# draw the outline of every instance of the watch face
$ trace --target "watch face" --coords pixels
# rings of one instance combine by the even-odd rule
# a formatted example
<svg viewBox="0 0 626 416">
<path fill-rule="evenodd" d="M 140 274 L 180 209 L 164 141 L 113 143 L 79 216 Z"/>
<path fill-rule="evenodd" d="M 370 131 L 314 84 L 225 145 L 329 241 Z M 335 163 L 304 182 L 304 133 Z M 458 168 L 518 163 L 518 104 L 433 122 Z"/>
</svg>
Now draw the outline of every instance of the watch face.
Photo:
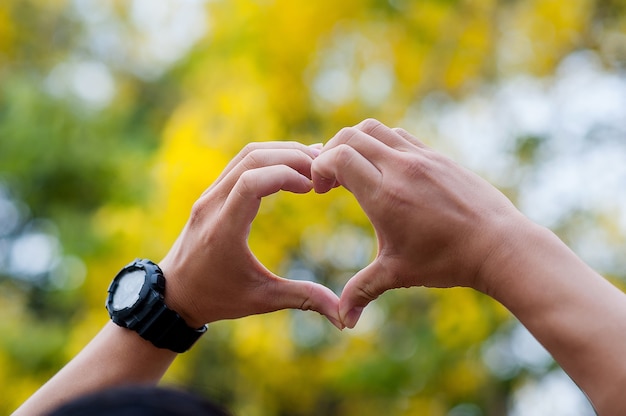
<svg viewBox="0 0 626 416">
<path fill-rule="evenodd" d="M 117 288 L 113 294 L 112 305 L 115 310 L 121 310 L 130 307 L 136 303 L 139 298 L 140 292 L 144 283 L 146 274 L 144 270 L 134 270 L 125 274 L 119 278 Z"/>
</svg>

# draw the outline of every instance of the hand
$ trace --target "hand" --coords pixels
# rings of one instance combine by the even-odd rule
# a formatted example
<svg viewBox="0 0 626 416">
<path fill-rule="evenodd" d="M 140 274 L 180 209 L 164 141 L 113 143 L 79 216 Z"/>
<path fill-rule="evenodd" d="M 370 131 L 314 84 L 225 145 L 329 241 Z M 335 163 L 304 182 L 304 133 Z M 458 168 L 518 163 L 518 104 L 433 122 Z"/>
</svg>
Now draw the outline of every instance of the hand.
<svg viewBox="0 0 626 416">
<path fill-rule="evenodd" d="M 198 327 L 205 323 L 226 319 L 231 319 L 289 308 L 316 311 L 324 315 L 337 327 L 343 328 L 338 319 L 338 298 L 330 289 L 313 282 L 287 280 L 276 276 L 262 265 L 250 251 L 247 242 L 251 224 L 259 209 L 261 198 L 282 190 L 298 193 L 308 193 L 312 188 L 310 177 L 312 160 L 319 154 L 319 149 L 291 142 L 249 144 L 231 161 L 213 185 L 204 192 L 194 205 L 189 220 L 178 239 L 160 265 L 167 280 L 166 303 L 180 314 L 190 326 Z"/>
<path fill-rule="evenodd" d="M 356 274 L 347 284 L 341 296 L 339 311 L 342 323 L 352 328 L 367 304 L 389 289 L 416 286 L 444 287 L 467 286 L 488 292 L 491 286 L 487 263 L 506 242 L 516 224 L 523 218 L 506 197 L 484 180 L 445 157 L 433 151 L 403 129 L 391 129 L 375 120 L 366 120 L 356 126 L 343 129 L 325 145 L 320 156 L 312 163 L 312 178 L 316 192 L 323 193 L 341 184 L 353 193 L 368 216 L 375 230 L 378 241 L 378 254 L 370 265 Z"/>
</svg>

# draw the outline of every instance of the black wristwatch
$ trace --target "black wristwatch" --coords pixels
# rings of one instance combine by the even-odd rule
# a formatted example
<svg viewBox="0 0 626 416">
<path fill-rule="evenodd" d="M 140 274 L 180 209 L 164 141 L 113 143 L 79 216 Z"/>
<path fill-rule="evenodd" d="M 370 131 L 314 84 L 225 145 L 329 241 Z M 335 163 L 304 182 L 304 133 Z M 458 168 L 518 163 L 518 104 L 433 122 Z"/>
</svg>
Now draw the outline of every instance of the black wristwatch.
<svg viewBox="0 0 626 416">
<path fill-rule="evenodd" d="M 142 337 L 158 347 L 167 349 L 180 353 L 187 351 L 207 329 L 206 324 L 200 328 L 192 328 L 188 326 L 181 316 L 166 306 L 164 302 L 165 286 L 165 278 L 161 269 L 153 262 L 143 259 L 137 259 L 126 266 L 116 275 L 109 287 L 106 307 L 113 322 L 122 327 L 135 331 Z"/>
</svg>

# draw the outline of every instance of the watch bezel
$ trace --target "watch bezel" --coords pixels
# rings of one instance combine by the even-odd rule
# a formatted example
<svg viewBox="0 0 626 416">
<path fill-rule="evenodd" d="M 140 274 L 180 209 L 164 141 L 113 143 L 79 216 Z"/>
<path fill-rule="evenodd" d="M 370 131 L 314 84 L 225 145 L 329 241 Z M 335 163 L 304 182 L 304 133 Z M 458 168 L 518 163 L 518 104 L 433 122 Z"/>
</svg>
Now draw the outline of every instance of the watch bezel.
<svg viewBox="0 0 626 416">
<path fill-rule="evenodd" d="M 151 306 L 164 299 L 164 292 L 165 284 L 163 275 L 156 270 L 148 270 L 146 264 L 137 260 L 126 266 L 115 276 L 108 289 L 108 294 L 106 306 L 110 316 L 116 323 L 128 328 L 133 329 L 133 324 L 141 321 L 144 316 L 152 310 Z M 138 295 L 138 299 L 130 306 L 120 309 L 113 308 L 113 300 L 115 292 L 119 286 L 119 283 L 123 276 L 138 270 L 143 271 L 144 275 L 144 280 Z"/>
</svg>

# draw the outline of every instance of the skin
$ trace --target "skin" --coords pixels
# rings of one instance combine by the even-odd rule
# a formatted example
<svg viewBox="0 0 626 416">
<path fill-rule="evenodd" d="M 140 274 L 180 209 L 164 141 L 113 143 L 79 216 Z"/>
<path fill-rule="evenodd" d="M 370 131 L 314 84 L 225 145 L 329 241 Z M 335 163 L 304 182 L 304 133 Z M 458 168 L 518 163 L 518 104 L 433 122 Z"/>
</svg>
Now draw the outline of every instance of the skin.
<svg viewBox="0 0 626 416">
<path fill-rule="evenodd" d="M 588 396 L 600 415 L 619 415 L 626 409 L 626 397 L 623 393 L 626 378 L 626 295 L 586 265 L 550 231 L 533 223 L 521 214 L 505 196 L 478 176 L 432 150 L 402 129 L 391 129 L 375 120 L 366 120 L 356 126 L 342 130 L 326 144 L 312 165 L 312 177 L 316 192 L 323 193 L 341 184 L 352 192 L 373 224 L 378 238 L 378 253 L 373 262 L 349 280 L 341 295 L 339 311 L 342 322 L 348 327 L 354 327 L 364 307 L 387 290 L 415 286 L 442 287 L 462 286 L 474 288 L 491 296 L 509 309 L 537 338 Z"/>
<path fill-rule="evenodd" d="M 311 163 L 319 152 L 318 148 L 291 142 L 269 142 L 248 145 L 228 166 L 212 186 L 204 192 L 194 205 L 188 222 L 176 242 L 160 264 L 167 278 L 177 282 L 168 289 L 172 306 L 191 326 L 198 327 L 203 324 L 225 319 L 232 319 L 289 308 L 317 311 L 341 328 L 337 313 L 338 298 L 329 288 L 312 282 L 283 279 L 272 273 L 255 258 L 247 244 L 247 238 L 263 197 L 282 190 L 297 193 L 308 193 L 312 188 L 310 177 Z"/>
<path fill-rule="evenodd" d="M 311 163 L 320 151 L 318 146 L 311 147 L 291 142 L 269 142 L 249 144 L 232 160 L 212 186 L 206 190 L 194 204 L 189 220 L 172 248 L 159 264 L 166 277 L 165 303 L 183 317 L 189 326 L 196 327 L 223 319 L 232 319 L 289 308 L 317 311 L 342 329 L 338 316 L 338 297 L 329 289 L 316 283 L 283 279 L 266 269 L 252 254 L 247 244 L 251 223 L 256 215 L 262 198 L 281 190 L 297 193 L 308 193 L 313 187 L 310 179 Z M 73 359 L 19 408 L 13 415 L 42 415 L 63 403 L 84 394 L 114 386 L 131 383 L 157 384 L 178 354 L 167 350 L 157 348 L 134 332 L 109 322 L 94 339 Z"/>
<path fill-rule="evenodd" d="M 368 120 L 339 132 L 321 150 L 292 143 L 255 144 L 246 148 L 231 162 L 215 183 L 199 198 L 180 237 L 160 264 L 167 279 L 166 303 L 193 326 L 222 319 L 229 319 L 286 308 L 312 309 L 324 315 L 338 327 L 354 327 L 364 307 L 389 289 L 417 286 L 441 287 L 464 286 L 480 290 L 505 305 L 540 341 L 590 398 L 600 415 L 619 415 L 626 406 L 626 397 L 622 393 L 626 378 L 626 296 L 586 265 L 550 231 L 527 220 L 502 193 L 481 178 L 434 151 L 403 130 L 389 128 L 374 120 Z M 313 187 L 321 194 L 342 185 L 353 193 L 376 229 L 379 248 L 375 261 L 348 281 L 339 300 L 330 290 L 310 282 L 291 282 L 274 275 L 255 259 L 245 243 L 261 198 L 282 189 L 305 194 Z M 16 411 L 15 415 L 37 415 L 84 393 L 126 383 L 157 383 L 177 354 L 157 348 L 134 333 L 109 323 L 82 352 Z"/>
</svg>

